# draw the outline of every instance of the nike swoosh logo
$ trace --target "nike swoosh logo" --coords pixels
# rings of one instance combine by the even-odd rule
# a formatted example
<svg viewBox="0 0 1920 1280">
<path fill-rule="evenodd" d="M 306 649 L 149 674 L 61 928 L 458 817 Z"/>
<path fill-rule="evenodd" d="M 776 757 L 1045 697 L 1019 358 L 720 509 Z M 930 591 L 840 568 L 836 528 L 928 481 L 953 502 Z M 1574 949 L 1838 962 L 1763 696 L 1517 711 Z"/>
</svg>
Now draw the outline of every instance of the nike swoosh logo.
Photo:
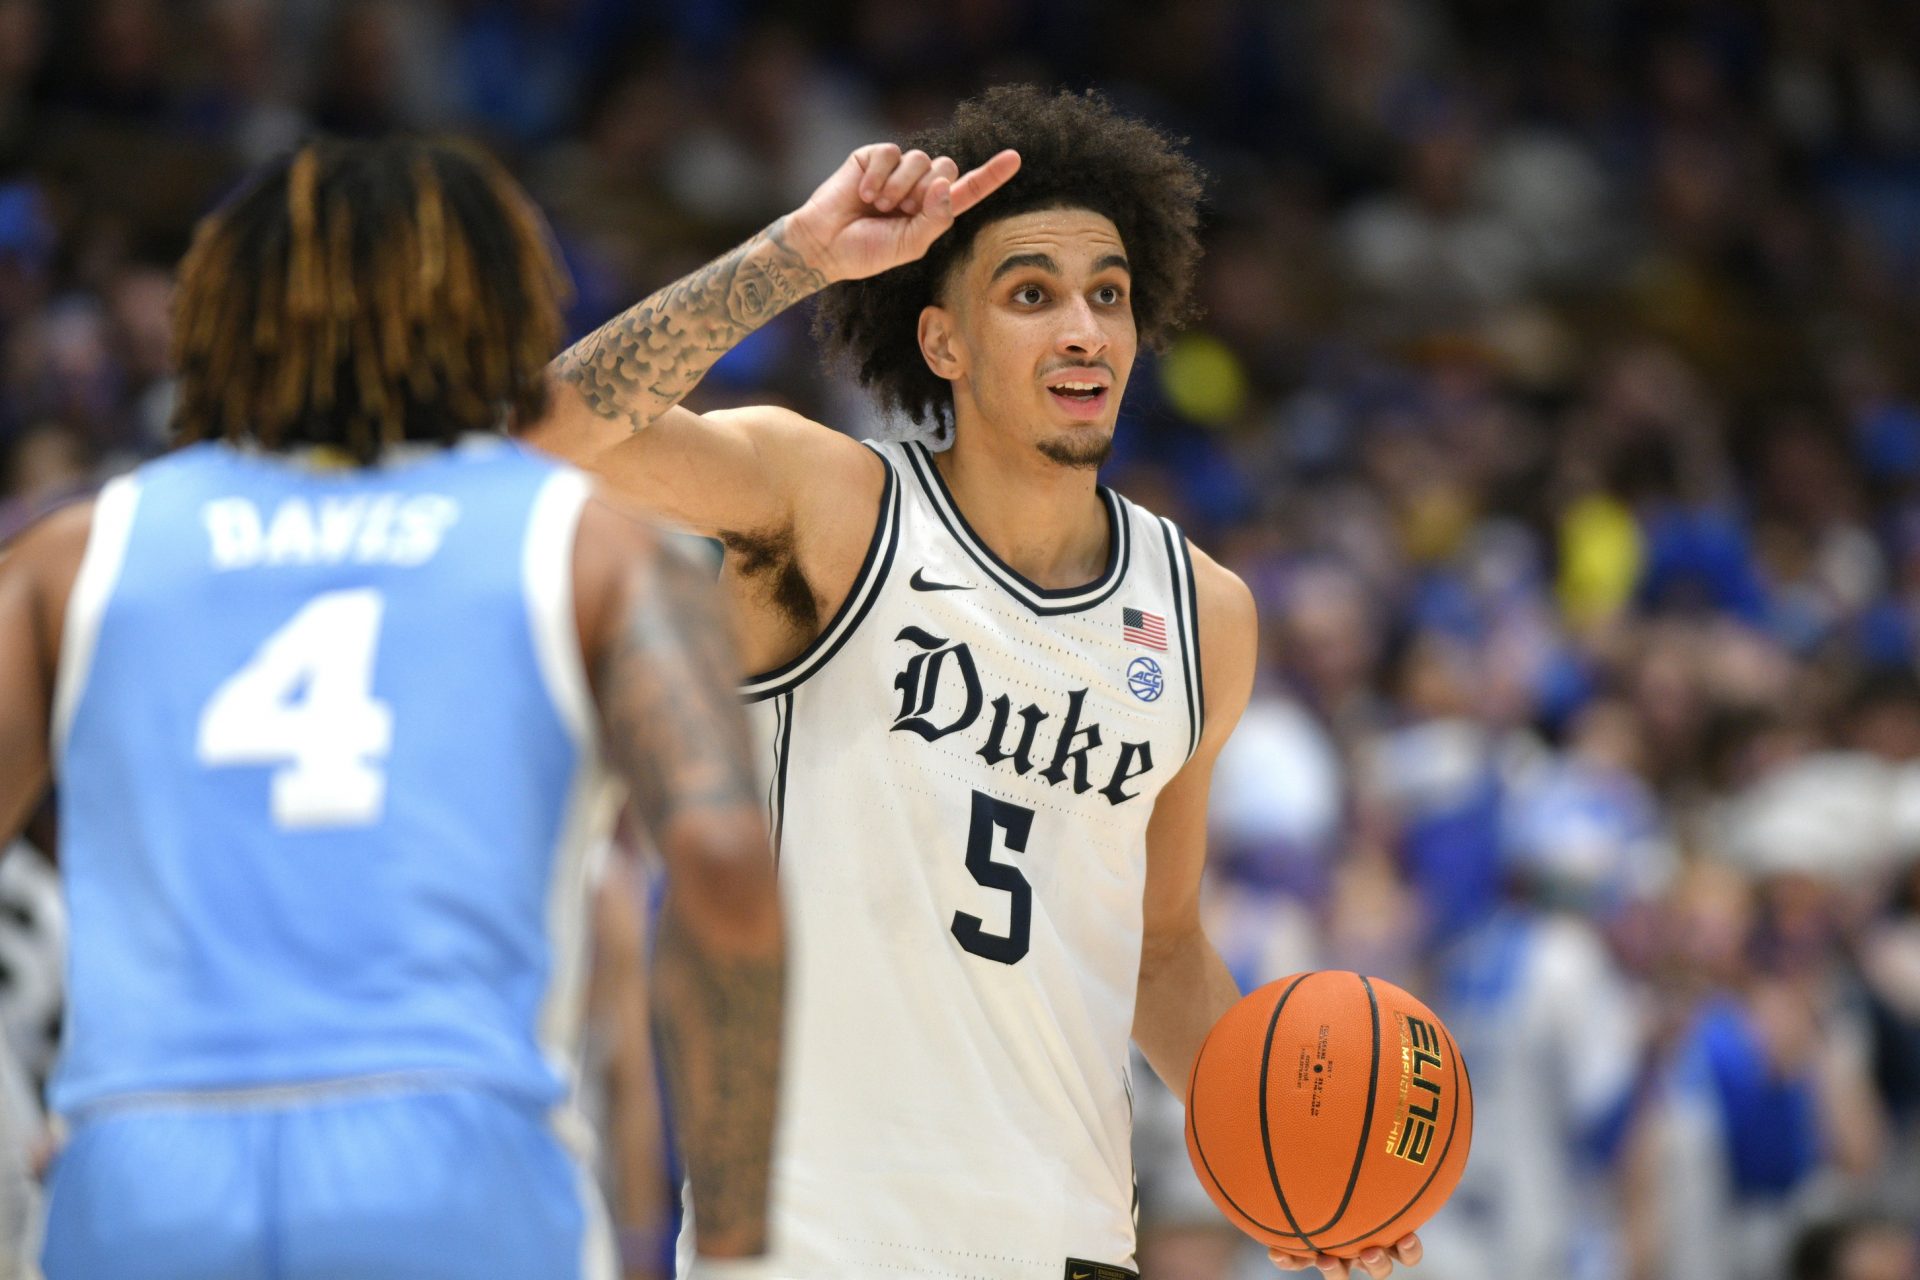
<svg viewBox="0 0 1920 1280">
<path fill-rule="evenodd" d="M 910 588 L 919 591 L 973 590 L 972 586 L 964 584 L 953 584 L 936 582 L 928 580 L 924 577 L 924 570 L 917 569 L 910 579 Z"/>
</svg>

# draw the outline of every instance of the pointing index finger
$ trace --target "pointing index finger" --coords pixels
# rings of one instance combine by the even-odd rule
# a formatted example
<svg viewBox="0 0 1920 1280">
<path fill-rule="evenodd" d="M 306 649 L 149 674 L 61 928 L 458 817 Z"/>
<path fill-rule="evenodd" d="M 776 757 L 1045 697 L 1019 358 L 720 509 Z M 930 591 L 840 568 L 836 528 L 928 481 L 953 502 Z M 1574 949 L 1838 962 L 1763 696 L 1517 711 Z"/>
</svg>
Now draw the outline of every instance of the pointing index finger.
<svg viewBox="0 0 1920 1280">
<path fill-rule="evenodd" d="M 956 216 L 962 214 L 1001 187 L 1017 173 L 1022 160 L 1016 151 L 1009 149 L 1000 152 L 983 164 L 955 181 L 951 189 L 952 213 Z"/>
</svg>

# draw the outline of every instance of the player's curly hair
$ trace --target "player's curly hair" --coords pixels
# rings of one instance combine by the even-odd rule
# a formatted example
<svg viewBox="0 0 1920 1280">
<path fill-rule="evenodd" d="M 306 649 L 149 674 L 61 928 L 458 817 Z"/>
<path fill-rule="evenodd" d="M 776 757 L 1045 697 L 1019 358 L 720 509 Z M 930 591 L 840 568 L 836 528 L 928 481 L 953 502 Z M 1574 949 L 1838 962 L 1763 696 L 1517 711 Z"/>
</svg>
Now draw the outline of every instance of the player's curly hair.
<svg viewBox="0 0 1920 1280">
<path fill-rule="evenodd" d="M 172 429 L 180 442 L 218 436 L 279 450 L 301 444 L 335 446 L 365 464 L 401 440 L 450 441 L 464 432 L 497 428 L 506 417 L 531 422 L 547 408 L 546 368 L 562 335 L 560 310 L 569 289 L 542 219 L 517 185 L 491 158 L 464 144 L 407 139 L 364 142 L 318 140 L 267 166 L 223 206 L 202 220 L 181 266 L 175 309 L 174 356 L 181 383 Z"/>
<path fill-rule="evenodd" d="M 1198 167 L 1178 150 L 1179 141 L 1138 120 L 1122 115 L 1099 92 L 1052 92 L 1030 85 L 1007 85 L 961 103 L 948 124 L 922 132 L 901 145 L 952 158 L 963 174 L 1010 146 L 1022 155 L 1021 171 L 1003 187 L 957 219 L 922 258 L 863 280 L 843 282 L 823 292 L 815 312 L 814 332 L 830 364 L 848 369 L 885 407 L 944 430 L 952 426 L 951 388 L 927 366 L 917 343 L 918 316 L 924 307 L 938 301 L 953 265 L 964 258 L 982 227 L 1009 216 L 1050 208 L 1085 208 L 1113 221 L 1129 258 L 1134 319 L 1143 345 L 1158 350 L 1194 315 L 1193 276 L 1200 253 L 1197 218 L 1203 178 Z"/>
</svg>

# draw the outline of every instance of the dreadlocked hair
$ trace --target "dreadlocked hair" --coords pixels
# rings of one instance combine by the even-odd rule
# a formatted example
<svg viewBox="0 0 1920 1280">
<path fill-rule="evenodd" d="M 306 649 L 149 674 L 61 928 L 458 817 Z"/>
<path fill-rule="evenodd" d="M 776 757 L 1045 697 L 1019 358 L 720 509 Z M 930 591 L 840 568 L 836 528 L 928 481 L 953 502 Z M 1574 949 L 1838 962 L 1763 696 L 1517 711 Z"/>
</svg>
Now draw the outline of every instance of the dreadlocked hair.
<svg viewBox="0 0 1920 1280">
<path fill-rule="evenodd" d="M 366 465 L 399 441 L 451 441 L 465 432 L 536 420 L 546 410 L 546 367 L 562 335 L 560 309 L 570 292 L 541 217 L 521 190 L 492 159 L 463 144 L 394 139 L 369 142 L 319 140 L 268 166 L 229 202 L 202 220 L 180 268 L 173 354 L 181 385 L 172 431 L 179 442 L 218 437 L 277 450 L 303 445 L 332 446 Z"/>
<path fill-rule="evenodd" d="M 952 429 L 952 389 L 928 367 L 917 343 L 918 316 L 925 306 L 940 302 L 954 265 L 963 262 L 981 228 L 1008 217 L 1044 209 L 1087 209 L 1113 221 L 1129 258 L 1133 314 L 1142 345 L 1159 351 L 1195 313 L 1192 278 L 1201 253 L 1197 231 L 1202 172 L 1178 150 L 1179 142 L 1144 122 L 1120 114 L 1099 92 L 1051 92 L 1032 85 L 1005 85 L 962 103 L 946 125 L 918 133 L 901 145 L 952 158 L 964 174 L 1010 146 L 1022 155 L 1021 169 L 1006 185 L 957 219 L 922 258 L 866 279 L 840 283 L 820 294 L 813 330 L 830 364 L 848 370 L 888 408 L 944 430 Z"/>
</svg>

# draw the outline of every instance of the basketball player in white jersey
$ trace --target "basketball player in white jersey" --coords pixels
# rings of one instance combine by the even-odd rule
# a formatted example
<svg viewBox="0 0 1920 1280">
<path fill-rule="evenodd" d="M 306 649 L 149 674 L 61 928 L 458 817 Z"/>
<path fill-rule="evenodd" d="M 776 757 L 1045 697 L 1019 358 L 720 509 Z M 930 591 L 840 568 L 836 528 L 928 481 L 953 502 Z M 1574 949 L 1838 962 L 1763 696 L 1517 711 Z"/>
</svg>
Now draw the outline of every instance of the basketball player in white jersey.
<svg viewBox="0 0 1920 1280">
<path fill-rule="evenodd" d="M 1139 342 L 1160 343 L 1189 310 L 1199 176 L 1162 135 L 1087 96 L 1005 87 L 968 103 L 916 146 L 860 148 L 797 210 L 733 252 L 655 294 L 560 357 L 554 406 L 533 438 L 594 468 L 668 518 L 723 541 L 723 580 L 740 625 L 793 939 L 794 990 L 769 1274 L 784 1280 L 1107 1280 L 1134 1275 L 1128 1039 L 1171 1087 L 1182 1091 L 1203 1038 L 1238 993 L 1197 919 L 1209 774 L 1254 679 L 1256 617 L 1248 589 L 1159 518 L 1096 484 Z M 820 305 L 823 336 L 887 405 L 952 438 L 944 452 L 920 442 L 864 444 L 776 407 L 693 415 L 677 403 L 722 354 L 779 311 L 833 284 Z M 1419 1257 L 1413 1238 L 1360 1260 L 1374 1278 Z M 1277 1264 L 1347 1276 L 1341 1260 L 1287 1255 Z"/>
</svg>

